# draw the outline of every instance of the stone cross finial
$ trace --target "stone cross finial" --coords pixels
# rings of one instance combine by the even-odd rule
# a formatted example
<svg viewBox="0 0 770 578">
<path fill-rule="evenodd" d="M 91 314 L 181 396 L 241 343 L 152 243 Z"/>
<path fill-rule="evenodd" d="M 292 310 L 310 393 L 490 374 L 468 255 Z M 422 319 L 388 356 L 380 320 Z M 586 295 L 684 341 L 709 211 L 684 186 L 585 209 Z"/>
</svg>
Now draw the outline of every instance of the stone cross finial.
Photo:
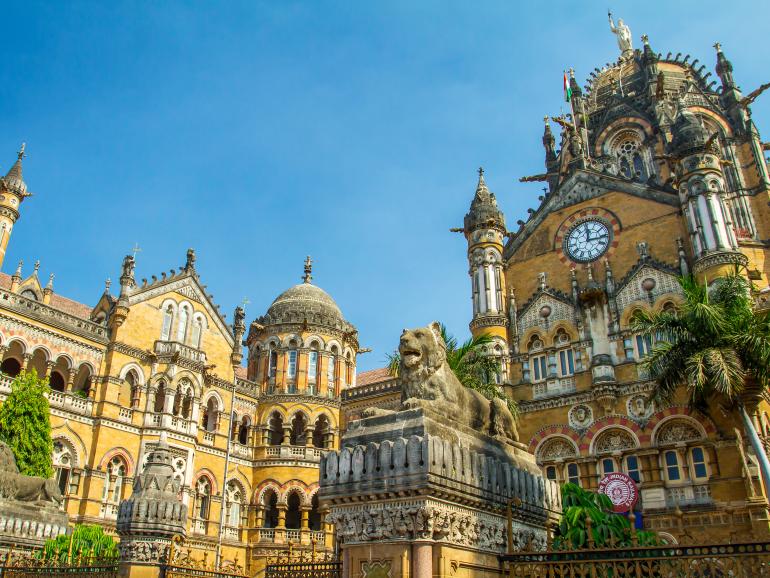
<svg viewBox="0 0 770 578">
<path fill-rule="evenodd" d="M 195 252 L 193 248 L 189 248 L 187 251 L 186 256 L 185 271 L 194 269 L 196 258 Z"/>
<path fill-rule="evenodd" d="M 105 293 L 109 293 L 111 284 L 111 279 L 109 278 L 108 277 L 105 281 Z"/>
<path fill-rule="evenodd" d="M 546 272 L 540 272 L 538 276 L 540 290 L 545 291 L 547 285 L 546 276 Z"/>
<path fill-rule="evenodd" d="M 312 260 L 309 254 L 306 258 L 304 265 L 304 272 L 303 281 L 306 283 L 310 283 L 312 280 Z"/>
<path fill-rule="evenodd" d="M 39 270 L 40 266 L 40 262 L 41 261 L 37 260 L 34 265 L 34 274 L 37 274 Z"/>
<path fill-rule="evenodd" d="M 21 145 L 20 149 L 17 154 L 18 154 L 18 158 L 19 160 L 23 159 L 26 155 L 25 151 L 26 145 L 26 143 L 22 142 Z"/>
<path fill-rule="evenodd" d="M 721 43 L 719 42 L 715 42 L 713 46 L 717 52 L 720 52 L 721 50 Z"/>
<path fill-rule="evenodd" d="M 477 171 L 480 177 L 483 177 L 484 173 L 484 171 L 483 167 L 480 166 Z"/>
</svg>

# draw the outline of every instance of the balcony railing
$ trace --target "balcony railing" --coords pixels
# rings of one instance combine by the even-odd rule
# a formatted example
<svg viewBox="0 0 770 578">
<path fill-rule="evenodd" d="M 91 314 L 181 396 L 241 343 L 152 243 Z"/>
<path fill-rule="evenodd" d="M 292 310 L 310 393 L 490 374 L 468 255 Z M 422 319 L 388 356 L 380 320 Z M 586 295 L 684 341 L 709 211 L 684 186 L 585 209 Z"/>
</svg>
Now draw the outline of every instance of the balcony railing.
<svg viewBox="0 0 770 578">
<path fill-rule="evenodd" d="M 240 537 L 241 533 L 240 528 L 227 526 L 224 529 L 223 538 L 227 540 L 240 541 Z"/>
<path fill-rule="evenodd" d="M 50 391 L 47 395 L 51 407 L 55 407 L 81 415 L 91 415 L 93 407 L 93 400 L 86 397 L 68 392 Z"/>
<path fill-rule="evenodd" d="M 551 378 L 546 381 L 533 384 L 533 398 L 538 399 L 562 395 L 576 392 L 576 382 L 574 376 L 560 378 Z"/>
<path fill-rule="evenodd" d="M 177 353 L 182 357 L 194 361 L 204 363 L 206 362 L 206 357 L 205 352 L 188 346 L 182 343 L 174 341 L 155 341 L 154 348 L 154 352 L 159 355 L 168 355 Z"/>
<path fill-rule="evenodd" d="M 11 389 L 11 383 L 13 382 L 13 378 L 4 374 L 0 374 L 0 393 L 6 394 L 10 393 Z"/>
<path fill-rule="evenodd" d="M 295 446 L 282 445 L 278 446 L 258 446 L 255 450 L 255 459 L 276 459 L 299 460 L 314 462 L 319 462 L 325 450 L 323 449 L 310 446 Z"/>
<path fill-rule="evenodd" d="M 275 535 L 276 531 L 272 528 L 258 528 L 257 531 L 259 535 L 259 542 L 275 542 Z"/>
<path fill-rule="evenodd" d="M 236 456 L 245 458 L 250 459 L 251 457 L 251 449 L 247 446 L 241 444 L 237 442 L 233 442 L 231 445 L 232 454 Z"/>
<path fill-rule="evenodd" d="M 206 520 L 198 519 L 193 519 L 191 525 L 191 529 L 192 533 L 196 534 L 205 535 L 207 532 L 207 527 L 208 523 Z"/>
<path fill-rule="evenodd" d="M 707 505 L 713 503 L 710 488 L 707 484 L 699 485 L 676 487 L 666 488 L 666 503 L 667 507 L 698 505 Z"/>
<path fill-rule="evenodd" d="M 132 421 L 133 413 L 133 409 L 121 407 L 119 410 L 119 419 L 130 423 Z"/>
<path fill-rule="evenodd" d="M 101 508 L 101 516 L 106 519 L 111 520 L 116 520 L 117 518 L 119 508 L 118 504 L 108 503 L 102 503 Z"/>
</svg>

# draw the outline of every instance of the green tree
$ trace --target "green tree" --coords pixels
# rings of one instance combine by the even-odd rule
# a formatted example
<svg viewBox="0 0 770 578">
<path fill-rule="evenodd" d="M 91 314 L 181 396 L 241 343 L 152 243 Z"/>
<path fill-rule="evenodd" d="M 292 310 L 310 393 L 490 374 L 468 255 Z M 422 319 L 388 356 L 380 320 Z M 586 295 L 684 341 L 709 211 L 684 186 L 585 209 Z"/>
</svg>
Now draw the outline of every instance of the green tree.
<svg viewBox="0 0 770 578">
<path fill-rule="evenodd" d="M 770 317 L 767 311 L 754 310 L 752 295 L 753 288 L 748 280 L 735 271 L 709 286 L 691 277 L 678 279 L 684 294 L 684 301 L 672 311 L 652 312 L 637 312 L 632 320 L 632 330 L 658 338 L 657 342 L 643 362 L 643 366 L 657 385 L 650 396 L 656 401 L 665 403 L 671 401 L 680 387 L 685 387 L 690 405 L 707 413 L 709 401 L 715 401 L 737 413 L 738 421 L 742 421 L 750 442 L 759 460 L 766 486 L 770 487 L 770 465 L 746 406 L 747 402 L 752 411 L 767 388 L 770 371 Z"/>
<path fill-rule="evenodd" d="M 589 546 L 589 524 L 593 547 L 631 546 L 633 541 L 630 522 L 628 518 L 613 511 L 613 505 L 608 496 L 586 490 L 573 483 L 566 483 L 561 487 L 562 499 L 562 515 L 555 536 L 555 549 L 580 549 Z M 646 531 L 640 531 L 636 533 L 637 545 L 654 545 L 657 541 L 655 533 Z"/>
<path fill-rule="evenodd" d="M 489 399 L 499 398 L 506 402 L 514 417 L 518 417 L 518 407 L 515 401 L 505 394 L 493 378 L 501 369 L 500 362 L 496 357 L 484 354 L 483 349 L 494 343 L 492 335 L 483 334 L 470 338 L 460 345 L 456 338 L 448 333 L 445 325 L 440 324 L 442 338 L 446 347 L 447 363 L 462 384 L 469 388 L 477 391 Z M 400 364 L 400 355 L 397 351 L 392 354 L 387 355 L 387 363 L 389 371 L 393 376 L 398 376 Z"/>
<path fill-rule="evenodd" d="M 103 527 L 96 525 L 76 525 L 70 535 L 61 535 L 54 539 L 47 540 L 42 550 L 37 553 L 40 558 L 61 563 L 71 563 L 80 560 L 118 559 L 118 547 L 113 537 L 104 533 Z"/>
<path fill-rule="evenodd" d="M 39 379 L 34 368 L 32 371 L 22 372 L 12 381 L 10 393 L 0 408 L 0 439 L 7 444 L 13 452 L 21 474 L 49 478 L 53 475 L 52 460 L 53 445 L 52 443 L 49 405 L 46 394 L 49 390 L 47 380 Z"/>
</svg>

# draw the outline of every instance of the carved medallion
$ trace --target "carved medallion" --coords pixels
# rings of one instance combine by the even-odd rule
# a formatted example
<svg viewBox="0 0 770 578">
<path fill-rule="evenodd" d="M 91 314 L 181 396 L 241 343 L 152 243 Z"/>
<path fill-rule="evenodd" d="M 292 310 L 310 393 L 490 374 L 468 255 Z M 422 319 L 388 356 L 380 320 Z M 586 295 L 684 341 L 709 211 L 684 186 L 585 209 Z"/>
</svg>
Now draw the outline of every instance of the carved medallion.
<svg viewBox="0 0 770 578">
<path fill-rule="evenodd" d="M 586 429 L 593 421 L 593 415 L 591 407 L 586 405 L 581 404 L 573 407 L 569 412 L 569 424 L 576 429 Z"/>
</svg>

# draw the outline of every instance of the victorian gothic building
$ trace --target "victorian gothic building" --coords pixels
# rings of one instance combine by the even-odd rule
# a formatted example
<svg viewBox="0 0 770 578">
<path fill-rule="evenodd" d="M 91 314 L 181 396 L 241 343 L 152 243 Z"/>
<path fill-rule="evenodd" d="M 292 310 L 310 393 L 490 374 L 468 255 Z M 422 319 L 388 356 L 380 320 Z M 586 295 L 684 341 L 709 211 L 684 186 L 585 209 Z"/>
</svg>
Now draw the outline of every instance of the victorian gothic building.
<svg viewBox="0 0 770 578">
<path fill-rule="evenodd" d="M 8 395 L 12 378 L 23 370 L 33 370 L 49 380 L 54 462 L 57 482 L 65 498 L 64 507 L 73 523 L 99 523 L 114 531 L 120 501 L 130 496 L 132 483 L 164 437 L 173 458 L 174 482 L 186 507 L 186 544 L 193 558 L 237 562 L 254 575 L 269 557 L 289 548 L 322 556 L 331 552 L 334 536 L 317 504 L 318 466 L 323 451 L 338 446 L 342 389 L 354 384 L 358 334 L 329 295 L 311 282 L 311 262 L 307 260 L 303 282 L 281 293 L 263 315 L 247 325 L 243 309 L 237 307 L 229 324 L 196 272 L 194 251 L 189 249 L 183 266 L 144 280 L 136 277 L 134 256 L 128 255 L 122 263 L 119 286 L 115 291 L 108 285 L 94 307 L 55 294 L 52 275 L 45 284 L 38 278 L 39 265 L 26 275 L 21 262 L 11 276 L 0 272 L 0 401 Z M 23 149 L 9 173 L 0 180 L 0 261 L 27 191 L 22 176 Z M 248 353 L 245 367 L 242 361 L 244 344 Z"/>
<path fill-rule="evenodd" d="M 640 364 L 659 336 L 634 334 L 630 322 L 634 312 L 672 309 L 682 297 L 676 277 L 691 273 L 710 282 L 737 266 L 758 286 L 760 302 L 768 291 L 770 221 L 768 168 L 749 106 L 762 90 L 746 95 L 737 87 L 731 63 L 717 43 L 715 77 L 689 55 L 656 52 L 645 35 L 641 49 L 633 49 L 627 25 L 613 26 L 622 52 L 617 60 L 593 71 L 582 89 L 571 72 L 566 82 L 572 114 L 545 120 L 543 136 L 544 171 L 519 180 L 545 184 L 540 203 L 510 229 L 482 170 L 463 228 L 453 229 L 466 237 L 472 304 L 470 328 L 474 335 L 485 333 L 494 337 L 486 352 L 501 359 L 500 387 L 520 403 L 519 431 L 548 478 L 596 489 L 604 474 L 623 471 L 638 483 L 641 499 L 637 506 L 645 527 L 679 536 L 693 528 L 722 538 L 768 531 L 767 507 L 754 456 L 727 414 L 715 406 L 703 414 L 688 408 L 685 394 L 671 406 L 657 407 L 646 400 L 653 386 Z M 393 405 L 396 397 L 394 381 L 385 373 L 362 373 L 357 387 L 345 392 L 349 420 L 369 405 Z M 770 432 L 765 402 L 753 412 L 757 428 L 766 443 Z"/>
</svg>

